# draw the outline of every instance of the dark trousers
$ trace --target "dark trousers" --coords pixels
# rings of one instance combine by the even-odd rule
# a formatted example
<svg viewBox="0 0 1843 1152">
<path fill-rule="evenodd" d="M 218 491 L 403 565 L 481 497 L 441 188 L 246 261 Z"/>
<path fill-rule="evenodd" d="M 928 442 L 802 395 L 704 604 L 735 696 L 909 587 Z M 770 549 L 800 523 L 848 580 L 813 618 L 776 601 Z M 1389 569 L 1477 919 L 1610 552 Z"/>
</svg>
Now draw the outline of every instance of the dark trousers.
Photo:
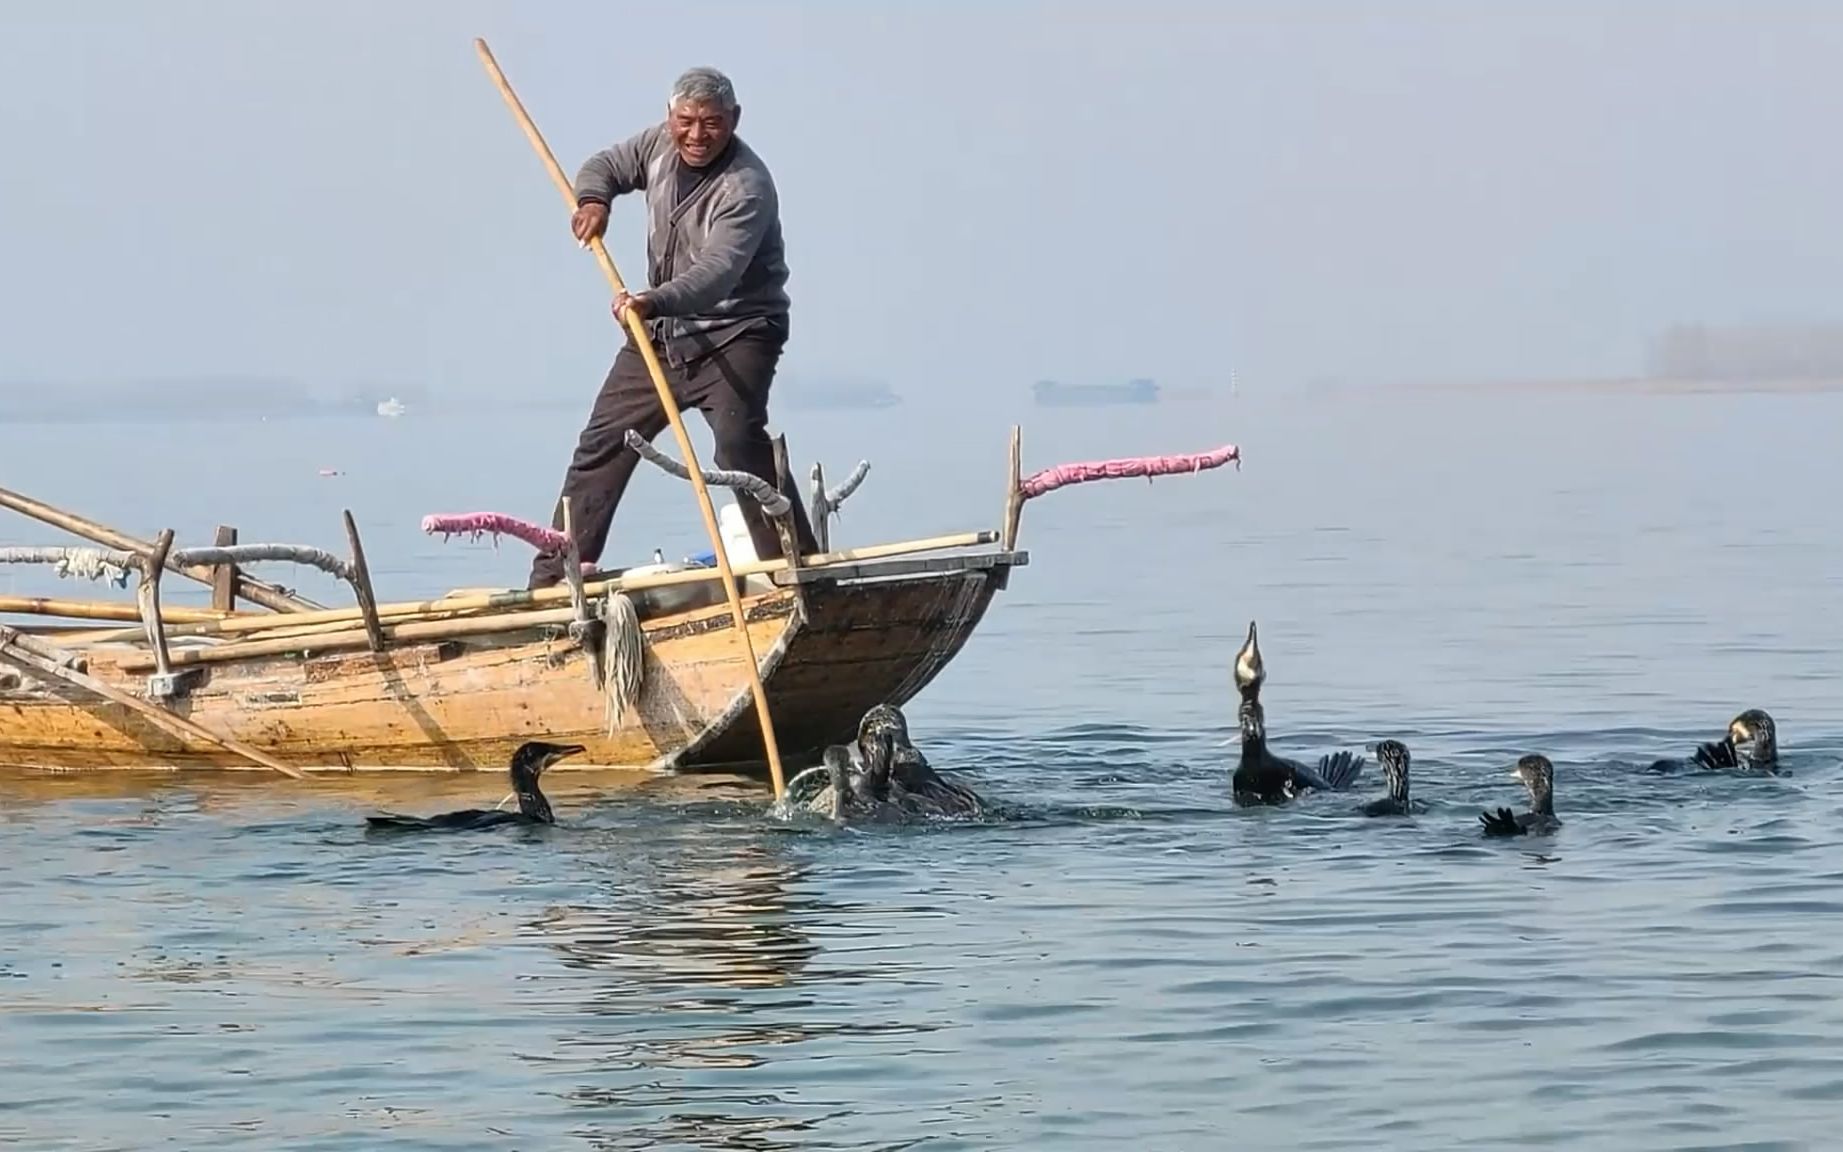
<svg viewBox="0 0 1843 1152">
<path fill-rule="evenodd" d="M 620 349 L 599 392 L 565 475 L 561 495 L 569 498 L 581 559 L 592 564 L 601 560 L 615 511 L 640 458 L 624 441 L 630 427 L 651 443 L 670 426 L 644 360 L 630 340 Z M 698 408 L 713 432 L 715 468 L 746 471 L 774 484 L 773 444 L 766 432 L 768 395 L 786 337 L 773 329 L 745 332 L 715 350 L 678 367 L 660 358 L 668 385 L 681 409 Z M 771 559 L 783 556 L 779 535 L 753 498 L 737 491 L 736 498 L 759 558 Z M 799 548 L 806 555 L 817 551 L 817 543 L 791 474 L 781 488 L 792 503 Z M 551 586 L 563 579 L 565 558 L 542 551 L 533 561 L 528 588 Z M 553 515 L 553 528 L 563 530 L 561 499 Z M 713 503 L 722 490 L 712 489 Z"/>
</svg>

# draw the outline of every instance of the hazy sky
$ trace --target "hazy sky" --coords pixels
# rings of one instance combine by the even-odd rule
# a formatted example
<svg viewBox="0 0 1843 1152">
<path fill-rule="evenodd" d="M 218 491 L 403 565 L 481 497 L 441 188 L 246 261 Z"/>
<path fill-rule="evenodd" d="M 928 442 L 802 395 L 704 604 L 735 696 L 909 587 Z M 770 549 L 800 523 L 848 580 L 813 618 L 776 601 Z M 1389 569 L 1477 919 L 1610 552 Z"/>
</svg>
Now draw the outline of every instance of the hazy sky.
<svg viewBox="0 0 1843 1152">
<path fill-rule="evenodd" d="M 1285 387 L 1318 376 L 1377 379 L 1631 372 L 1651 333 L 1670 322 L 1836 318 L 1843 243 L 1834 208 L 1843 201 L 1843 5 L 1640 3 L 904 4 L 421 2 L 283 4 L 2 0 L 0 21 L 0 379 L 70 380 L 183 373 L 281 373 L 327 386 L 415 381 L 440 392 L 588 395 L 617 340 L 600 271 L 568 236 L 564 205 L 474 55 L 470 38 L 484 35 L 570 175 L 586 155 L 659 117 L 671 78 L 693 63 L 729 71 L 745 108 L 741 133 L 769 161 L 781 190 L 796 313 L 787 371 L 882 376 L 904 391 L 1021 388 L 1033 378 L 1108 379 L 1148 373 L 1174 384 Z M 645 281 L 639 204 L 616 207 L 610 248 L 630 284 Z"/>
</svg>

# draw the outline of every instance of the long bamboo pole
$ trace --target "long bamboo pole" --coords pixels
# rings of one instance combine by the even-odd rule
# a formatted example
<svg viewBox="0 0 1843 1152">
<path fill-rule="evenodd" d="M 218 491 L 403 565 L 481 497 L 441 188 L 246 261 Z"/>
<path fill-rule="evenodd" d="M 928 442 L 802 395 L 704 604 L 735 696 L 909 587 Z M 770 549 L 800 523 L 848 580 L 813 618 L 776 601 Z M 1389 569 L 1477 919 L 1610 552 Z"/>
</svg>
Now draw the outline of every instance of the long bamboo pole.
<svg viewBox="0 0 1843 1152">
<path fill-rule="evenodd" d="M 152 550 L 153 545 L 99 523 L 0 487 L 0 505 L 106 547 L 145 554 Z M 246 599 L 278 612 L 301 612 L 321 609 L 320 605 L 288 592 L 277 586 L 245 574 L 239 574 L 240 594 Z M 216 572 L 210 567 L 181 565 L 169 558 L 166 567 L 207 586 L 213 586 Z"/>
<path fill-rule="evenodd" d="M 670 423 L 694 489 L 731 606 L 737 635 L 747 655 L 751 687 L 776 798 L 781 798 L 785 787 L 777 740 L 737 582 L 718 525 L 714 506 L 702 477 L 687 430 L 642 320 L 630 309 L 625 312 L 626 327 L 646 362 L 662 408 Z M 577 208 L 575 189 L 495 60 L 484 39 L 476 38 L 473 45 L 501 94 L 519 122 L 534 150 L 539 154 L 571 213 Z M 615 293 L 626 292 L 626 287 L 601 238 L 591 239 L 590 246 Z"/>
<path fill-rule="evenodd" d="M 318 634 L 255 639 L 209 647 L 182 648 L 171 653 L 168 660 L 174 668 L 223 663 L 306 651 L 318 654 L 368 648 L 371 638 L 363 626 Z M 382 639 L 387 643 L 424 642 L 503 633 L 550 625 L 567 625 L 575 618 L 573 608 L 562 607 L 463 619 L 385 623 L 381 625 Z M 116 666 L 125 672 L 144 672 L 155 668 L 155 657 L 149 654 L 137 652 L 119 659 Z"/>
<path fill-rule="evenodd" d="M 73 619 L 138 622 L 141 618 L 138 607 L 134 604 L 111 601 L 90 601 L 40 597 L 0 596 L 0 613 L 28 614 Z M 163 620 L 175 623 L 213 622 L 232 618 L 232 614 L 216 610 L 181 607 L 162 607 Z M 258 619 L 273 627 L 284 618 L 282 614 L 266 614 Z M 244 620 L 256 619 L 246 613 Z"/>
</svg>

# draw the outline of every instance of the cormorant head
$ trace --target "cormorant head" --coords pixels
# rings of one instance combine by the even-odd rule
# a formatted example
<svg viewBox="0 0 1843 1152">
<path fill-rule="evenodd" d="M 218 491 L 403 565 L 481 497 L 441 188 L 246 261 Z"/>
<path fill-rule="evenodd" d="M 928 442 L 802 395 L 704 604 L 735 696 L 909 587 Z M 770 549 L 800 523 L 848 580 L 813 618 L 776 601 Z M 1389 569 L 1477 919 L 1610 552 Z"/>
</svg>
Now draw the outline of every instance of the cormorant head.
<svg viewBox="0 0 1843 1152">
<path fill-rule="evenodd" d="M 863 788 L 867 797 L 879 801 L 887 799 L 890 778 L 898 736 L 905 729 L 900 712 L 888 706 L 879 706 L 868 712 L 860 726 L 858 738 L 859 757 L 863 770 Z"/>
<path fill-rule="evenodd" d="M 1258 646 L 1256 623 L 1251 621 L 1245 642 L 1238 652 L 1234 666 L 1234 678 L 1237 689 L 1244 697 L 1257 693 L 1265 680 L 1265 669 Z"/>
<path fill-rule="evenodd" d="M 534 779 L 546 769 L 558 761 L 585 751 L 584 746 L 577 744 L 558 744 L 539 741 L 530 741 L 521 745 L 514 753 L 511 764 L 511 770 L 515 779 L 522 778 Z"/>
<path fill-rule="evenodd" d="M 910 743 L 906 718 L 900 709 L 888 703 L 881 703 L 870 708 L 861 719 L 859 730 L 860 744 L 873 733 L 882 730 L 888 730 L 892 735 L 893 742 L 899 746 Z"/>
<path fill-rule="evenodd" d="M 529 817 L 548 823 L 555 822 L 549 803 L 538 787 L 538 777 L 546 769 L 559 760 L 585 751 L 584 746 L 577 744 L 558 744 L 532 740 L 523 744 L 515 751 L 510 767 L 511 780 L 518 799 L 520 811 Z"/>
<path fill-rule="evenodd" d="M 1409 778 L 1410 752 L 1404 743 L 1394 739 L 1385 739 L 1377 744 L 1374 750 L 1384 775 L 1389 795 L 1396 800 L 1407 800 L 1409 793 Z"/>
<path fill-rule="evenodd" d="M 1520 780 L 1529 791 L 1533 810 L 1541 813 L 1552 810 L 1553 766 L 1550 760 L 1541 754 L 1529 754 L 1519 758 L 1512 774 Z"/>
<path fill-rule="evenodd" d="M 1777 760 L 1776 726 L 1769 714 L 1759 709 L 1749 709 L 1736 716 L 1728 726 L 1728 738 L 1734 749 L 1737 759 L 1743 767 L 1771 768 Z"/>
</svg>

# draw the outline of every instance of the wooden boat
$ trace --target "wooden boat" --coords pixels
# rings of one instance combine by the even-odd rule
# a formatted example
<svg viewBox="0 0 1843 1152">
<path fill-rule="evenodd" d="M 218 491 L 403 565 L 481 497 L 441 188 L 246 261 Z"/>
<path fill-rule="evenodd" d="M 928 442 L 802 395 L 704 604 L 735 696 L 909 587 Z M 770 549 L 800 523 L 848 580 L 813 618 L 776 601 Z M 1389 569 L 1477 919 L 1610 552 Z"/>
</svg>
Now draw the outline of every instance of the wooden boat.
<svg viewBox="0 0 1843 1152">
<path fill-rule="evenodd" d="M 574 534 L 561 533 L 571 579 L 554 589 L 459 591 L 430 601 L 376 604 L 356 528 L 346 513 L 349 558 L 294 545 L 238 545 L 227 528 L 212 547 L 174 550 L 171 530 L 145 542 L 4 489 L 0 504 L 99 544 L 86 549 L 0 548 L 0 559 L 59 563 L 67 573 L 139 575 L 135 602 L 0 599 L 0 611 L 89 620 L 88 626 L 0 626 L 0 767 L 29 770 L 250 768 L 284 773 L 475 769 L 501 773 L 516 745 L 533 737 L 580 743 L 587 751 L 557 768 L 719 769 L 755 776 L 766 766 L 745 651 L 715 568 L 586 573 L 574 561 Z M 827 552 L 829 517 L 861 476 L 829 493 L 815 467 L 812 521 L 823 551 L 816 555 L 736 565 L 749 637 L 783 757 L 796 770 L 854 734 L 863 712 L 879 702 L 910 702 L 960 652 L 1025 554 L 1014 547 L 1022 504 L 1034 494 L 1094 476 L 1019 480 L 1017 429 L 1001 529 Z M 268 559 L 316 565 L 352 585 L 355 606 L 328 609 L 251 575 L 245 566 Z M 213 586 L 210 609 L 163 605 L 160 578 L 173 572 Z M 550 532 L 503 518 L 493 524 L 508 531 Z"/>
</svg>

